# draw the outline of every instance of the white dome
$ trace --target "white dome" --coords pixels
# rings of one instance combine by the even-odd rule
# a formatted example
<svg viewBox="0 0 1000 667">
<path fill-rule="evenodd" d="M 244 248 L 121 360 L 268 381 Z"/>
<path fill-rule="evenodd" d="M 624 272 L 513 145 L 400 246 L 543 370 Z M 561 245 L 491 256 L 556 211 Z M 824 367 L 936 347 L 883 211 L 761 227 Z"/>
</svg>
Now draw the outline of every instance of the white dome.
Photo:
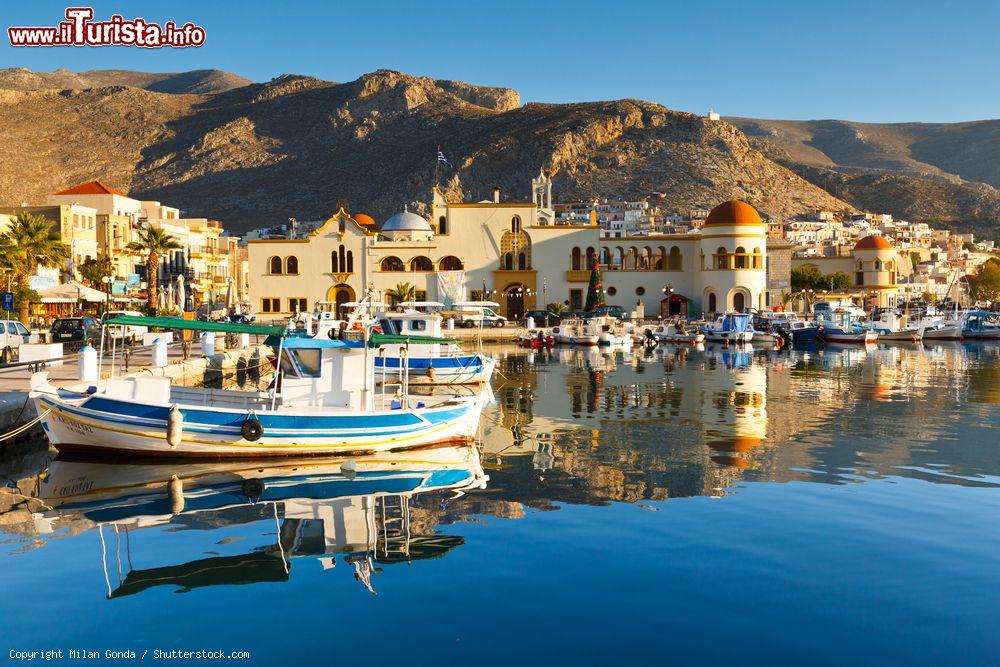
<svg viewBox="0 0 1000 667">
<path fill-rule="evenodd" d="M 384 222 L 380 230 L 381 232 L 402 231 L 411 231 L 432 232 L 433 230 L 428 221 L 416 214 L 407 211 L 403 211 L 394 215 Z"/>
</svg>

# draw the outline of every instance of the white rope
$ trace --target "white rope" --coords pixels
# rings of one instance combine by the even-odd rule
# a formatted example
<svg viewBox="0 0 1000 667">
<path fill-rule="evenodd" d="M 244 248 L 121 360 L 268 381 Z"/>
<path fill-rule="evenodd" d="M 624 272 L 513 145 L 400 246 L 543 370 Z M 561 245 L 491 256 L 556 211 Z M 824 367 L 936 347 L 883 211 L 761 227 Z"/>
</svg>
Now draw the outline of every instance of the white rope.
<svg viewBox="0 0 1000 667">
<path fill-rule="evenodd" d="M 0 435 L 0 442 L 15 437 L 28 430 L 51 412 L 51 409 L 47 409 L 35 418 L 5 434 Z"/>
</svg>

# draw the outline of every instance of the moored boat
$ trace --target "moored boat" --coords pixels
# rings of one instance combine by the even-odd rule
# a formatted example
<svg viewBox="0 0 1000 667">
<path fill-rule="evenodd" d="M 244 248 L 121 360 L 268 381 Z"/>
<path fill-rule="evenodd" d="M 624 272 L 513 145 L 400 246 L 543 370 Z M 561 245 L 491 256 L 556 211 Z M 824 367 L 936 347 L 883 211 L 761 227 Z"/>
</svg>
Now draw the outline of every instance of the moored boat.
<svg viewBox="0 0 1000 667">
<path fill-rule="evenodd" d="M 283 327 L 180 321 L 175 319 L 119 316 L 108 324 L 267 334 L 280 359 L 270 391 L 262 392 L 176 386 L 166 377 L 114 377 L 114 359 L 110 376 L 93 386 L 69 390 L 52 387 L 44 370 L 32 376 L 30 397 L 34 400 L 46 437 L 59 451 L 92 451 L 143 456 L 232 458 L 390 451 L 446 442 L 466 441 L 474 437 L 487 396 L 411 399 L 405 394 L 376 397 L 373 362 L 377 345 L 405 344 L 407 338 L 373 334 L 364 343 L 314 338 L 286 337 Z"/>
<path fill-rule="evenodd" d="M 975 340 L 1000 340 L 1000 313 L 978 310 L 971 310 L 963 313 L 960 319 L 962 326 L 962 335 L 964 339 Z"/>
<path fill-rule="evenodd" d="M 666 323 L 661 325 L 652 331 L 652 335 L 658 342 L 689 344 L 695 344 L 704 342 L 705 338 L 705 334 L 695 329 L 686 327 L 682 322 L 676 323 Z"/>
<path fill-rule="evenodd" d="M 374 360 L 374 370 L 377 382 L 401 381 L 402 374 L 408 375 L 408 384 L 421 385 L 473 384 L 489 382 L 497 361 L 486 354 L 464 352 L 455 342 L 442 339 L 442 317 L 435 313 L 423 313 L 411 310 L 400 313 L 394 312 L 383 312 L 376 315 L 382 334 L 403 336 L 408 342 L 382 345 Z M 426 337 L 436 338 L 441 342 L 419 342 Z"/>
<path fill-rule="evenodd" d="M 869 328 L 865 328 L 851 318 L 850 312 L 833 312 L 827 314 L 824 319 L 819 320 L 819 328 L 818 337 L 825 342 L 848 344 L 864 344 L 873 343 L 878 340 L 878 333 Z"/>
<path fill-rule="evenodd" d="M 753 342 L 755 332 L 751 323 L 751 315 L 743 313 L 725 313 L 717 318 L 714 323 L 704 325 L 701 330 L 705 335 L 706 340 L 714 342 L 739 343 L 740 344 Z"/>
</svg>

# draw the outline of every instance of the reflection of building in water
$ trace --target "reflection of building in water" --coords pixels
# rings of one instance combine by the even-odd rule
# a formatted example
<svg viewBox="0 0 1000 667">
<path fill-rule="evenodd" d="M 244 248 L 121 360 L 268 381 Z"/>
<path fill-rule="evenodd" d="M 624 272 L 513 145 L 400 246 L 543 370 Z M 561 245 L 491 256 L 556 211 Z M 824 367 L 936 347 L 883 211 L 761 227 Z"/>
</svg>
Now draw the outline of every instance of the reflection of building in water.
<svg viewBox="0 0 1000 667">
<path fill-rule="evenodd" d="M 486 479 L 474 446 L 432 448 L 399 454 L 374 455 L 353 460 L 329 459 L 271 464 L 246 471 L 246 464 L 123 465 L 56 461 L 42 485 L 41 500 L 54 508 L 34 515 L 39 533 L 54 533 L 65 523 L 89 522 L 99 533 L 108 598 L 134 594 L 165 583 L 188 589 L 205 586 L 287 580 L 295 558 L 318 558 L 324 569 L 333 569 L 340 554 L 351 567 L 353 577 L 374 593 L 372 578 L 382 565 L 436 557 L 463 543 L 461 537 L 438 535 L 426 509 L 412 510 L 412 498 L 431 491 L 460 491 L 484 487 Z M 157 540 L 170 540 L 175 530 L 207 530 L 213 542 L 207 558 L 133 569 L 133 551 L 147 547 L 141 552 L 144 565 L 158 553 L 171 553 L 172 549 L 155 548 Z M 218 531 L 235 530 L 242 534 L 218 541 Z M 151 526 L 172 526 L 174 531 L 136 531 Z M 243 539 L 268 538 L 248 550 Z"/>
</svg>

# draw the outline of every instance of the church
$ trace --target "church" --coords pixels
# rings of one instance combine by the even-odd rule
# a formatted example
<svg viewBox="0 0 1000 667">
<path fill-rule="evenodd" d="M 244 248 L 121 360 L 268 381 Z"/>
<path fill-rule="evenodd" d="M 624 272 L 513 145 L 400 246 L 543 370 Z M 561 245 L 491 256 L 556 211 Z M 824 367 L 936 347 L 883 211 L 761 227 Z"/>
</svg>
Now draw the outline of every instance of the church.
<svg viewBox="0 0 1000 667">
<path fill-rule="evenodd" d="M 249 240 L 250 295 L 254 313 L 266 319 L 314 309 L 316 302 L 356 302 L 369 287 L 378 301 L 386 301 L 386 293 L 402 282 L 414 286 L 418 299 L 450 302 L 481 299 L 499 302 L 501 312 L 512 320 L 557 301 L 575 310 L 583 308 L 593 262 L 601 268 L 608 303 L 632 312 L 640 307 L 646 316 L 710 313 L 768 307 L 766 225 L 752 205 L 738 201 L 722 202 L 711 211 L 702 228 L 691 233 L 605 239 L 598 224 L 555 224 L 551 179 L 542 172 L 532 181 L 530 201 L 503 201 L 498 188 L 489 201 L 451 203 L 434 187 L 429 219 L 404 209 L 378 225 L 370 216 L 340 210 L 306 238 Z"/>
</svg>

